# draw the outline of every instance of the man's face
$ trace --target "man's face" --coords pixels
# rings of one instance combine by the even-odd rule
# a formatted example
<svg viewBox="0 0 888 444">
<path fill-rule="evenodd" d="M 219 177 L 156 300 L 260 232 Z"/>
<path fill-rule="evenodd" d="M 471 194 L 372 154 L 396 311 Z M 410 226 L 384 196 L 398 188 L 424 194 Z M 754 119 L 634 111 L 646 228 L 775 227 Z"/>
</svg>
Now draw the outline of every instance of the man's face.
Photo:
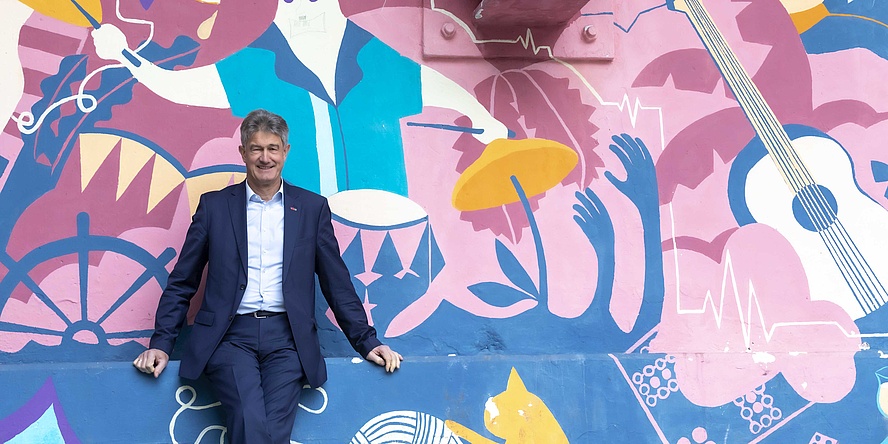
<svg viewBox="0 0 888 444">
<path fill-rule="evenodd" d="M 276 135 L 262 131 L 258 131 L 251 138 L 246 146 L 240 146 L 239 149 L 246 167 L 247 180 L 252 186 L 261 187 L 275 187 L 280 184 L 281 172 L 289 150 L 289 145 L 283 145 L 281 138 Z"/>
</svg>

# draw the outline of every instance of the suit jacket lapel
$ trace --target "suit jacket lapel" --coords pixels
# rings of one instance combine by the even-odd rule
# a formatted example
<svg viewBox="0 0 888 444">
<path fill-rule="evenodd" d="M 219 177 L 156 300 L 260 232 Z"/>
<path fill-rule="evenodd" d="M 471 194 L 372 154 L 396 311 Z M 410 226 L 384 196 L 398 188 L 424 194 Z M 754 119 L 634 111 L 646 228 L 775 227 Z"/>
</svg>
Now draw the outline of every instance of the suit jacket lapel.
<svg viewBox="0 0 888 444">
<path fill-rule="evenodd" d="M 288 272 L 293 253 L 298 231 L 299 223 L 302 217 L 303 210 L 300 205 L 299 195 L 300 193 L 299 189 L 284 182 L 284 192 L 283 201 L 285 214 L 284 221 L 284 240 L 282 281 L 286 282 Z"/>
<path fill-rule="evenodd" d="M 238 186 L 233 187 L 229 200 L 230 220 L 231 218 L 238 253 L 245 275 L 247 272 L 247 248 L 246 201 L 246 184 L 243 182 Z"/>
</svg>

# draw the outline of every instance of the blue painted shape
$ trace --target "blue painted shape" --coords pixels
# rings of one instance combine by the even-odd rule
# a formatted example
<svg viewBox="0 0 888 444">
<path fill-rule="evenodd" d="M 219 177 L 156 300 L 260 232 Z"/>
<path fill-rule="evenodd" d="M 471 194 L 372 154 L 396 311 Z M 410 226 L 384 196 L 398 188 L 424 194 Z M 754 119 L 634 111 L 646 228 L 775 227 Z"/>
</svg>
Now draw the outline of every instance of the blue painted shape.
<svg viewBox="0 0 888 444">
<path fill-rule="evenodd" d="M 808 231 L 819 232 L 828 228 L 836 221 L 838 213 L 838 205 L 834 195 L 826 187 L 816 184 L 804 186 L 796 195 L 793 199 L 792 206 L 792 211 L 797 222 Z"/>
<path fill-rule="evenodd" d="M 871 162 L 871 166 L 874 178 L 877 183 L 885 182 L 888 181 L 888 164 L 873 160 Z M 888 188 L 884 195 L 888 199 Z"/>
<path fill-rule="evenodd" d="M 417 122 L 407 122 L 406 125 L 410 126 L 432 128 L 437 129 L 475 134 L 483 134 L 484 129 L 478 128 L 459 126 L 444 124 L 437 124 Z"/>
<path fill-rule="evenodd" d="M 534 242 L 538 265 L 539 275 L 539 285 L 538 298 L 542 301 L 546 301 L 548 297 L 547 265 L 544 251 L 538 226 L 528 199 L 519 181 L 516 176 L 512 175 L 510 179 L 519 197 L 528 220 Z"/>
<path fill-rule="evenodd" d="M 526 271 L 514 255 L 499 239 L 495 239 L 495 246 L 496 254 L 500 267 L 507 278 L 515 285 L 528 294 L 538 298 L 539 295 L 538 290 Z"/>
<path fill-rule="evenodd" d="M 500 307 L 505 307 L 510 306 L 524 299 L 527 299 L 528 294 L 509 286 L 495 282 L 482 282 L 468 286 L 468 290 L 489 304 Z"/>
<path fill-rule="evenodd" d="M 878 161 L 874 160 L 870 162 L 873 175 L 875 182 L 881 183 L 882 182 L 888 182 L 888 164 Z"/>
<path fill-rule="evenodd" d="M 888 48 L 885 44 L 888 39 L 888 6 L 885 2 L 871 1 L 825 0 L 823 4 L 831 14 L 823 19 L 810 29 L 801 34 L 801 39 L 808 53 L 823 53 L 834 52 L 854 48 L 864 48 L 883 58 L 888 59 Z"/>
</svg>

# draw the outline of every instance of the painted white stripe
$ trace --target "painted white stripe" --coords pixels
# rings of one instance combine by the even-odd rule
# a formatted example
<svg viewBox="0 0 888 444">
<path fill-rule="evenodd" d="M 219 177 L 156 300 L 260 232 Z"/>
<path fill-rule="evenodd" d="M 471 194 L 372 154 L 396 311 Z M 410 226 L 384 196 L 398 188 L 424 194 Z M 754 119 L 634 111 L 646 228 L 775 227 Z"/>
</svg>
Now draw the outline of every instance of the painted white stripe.
<svg viewBox="0 0 888 444">
<path fill-rule="evenodd" d="M 320 185 L 320 194 L 324 196 L 330 196 L 338 191 L 338 187 L 336 177 L 336 165 L 331 120 L 328 107 L 328 103 L 312 94 L 309 94 L 315 118 L 316 138 L 317 153 L 318 153 Z"/>
</svg>

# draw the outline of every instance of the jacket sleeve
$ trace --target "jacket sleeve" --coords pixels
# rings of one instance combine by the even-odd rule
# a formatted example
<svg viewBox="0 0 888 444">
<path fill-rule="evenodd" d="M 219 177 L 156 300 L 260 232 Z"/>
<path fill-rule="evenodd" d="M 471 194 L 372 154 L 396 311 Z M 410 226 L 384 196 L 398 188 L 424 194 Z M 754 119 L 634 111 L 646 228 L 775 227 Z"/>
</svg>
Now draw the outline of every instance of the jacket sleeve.
<svg viewBox="0 0 888 444">
<path fill-rule="evenodd" d="M 180 330 L 184 322 L 189 307 L 190 301 L 197 291 L 199 287 L 208 256 L 207 216 L 204 196 L 202 196 L 196 212 L 193 217 L 177 262 L 168 279 L 166 287 L 161 296 L 156 313 L 155 322 L 155 330 L 150 341 L 149 348 L 159 349 L 170 355 Z"/>
<path fill-rule="evenodd" d="M 316 251 L 316 262 L 315 267 L 322 292 L 342 330 L 354 349 L 363 359 L 376 347 L 382 344 L 377 337 L 376 330 L 370 326 L 362 302 L 356 293 L 347 267 L 341 257 L 338 243 L 335 237 L 331 219 L 331 211 L 325 198 L 319 215 Z"/>
</svg>

